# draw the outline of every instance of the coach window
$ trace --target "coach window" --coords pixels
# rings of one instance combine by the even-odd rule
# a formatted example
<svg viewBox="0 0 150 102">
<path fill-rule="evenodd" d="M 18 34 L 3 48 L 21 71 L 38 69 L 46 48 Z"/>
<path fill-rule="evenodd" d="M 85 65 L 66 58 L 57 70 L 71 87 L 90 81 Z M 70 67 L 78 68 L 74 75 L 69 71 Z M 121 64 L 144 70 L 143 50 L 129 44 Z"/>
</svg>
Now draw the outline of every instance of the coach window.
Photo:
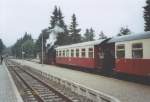
<svg viewBox="0 0 150 102">
<path fill-rule="evenodd" d="M 69 50 L 66 50 L 66 56 L 69 57 Z"/>
<path fill-rule="evenodd" d="M 119 45 L 117 45 L 116 51 L 117 55 L 116 53 L 117 57 L 118 58 L 125 58 L 125 45 L 123 44 Z"/>
<path fill-rule="evenodd" d="M 59 56 L 61 56 L 61 51 L 59 51 Z"/>
<path fill-rule="evenodd" d="M 76 57 L 79 57 L 79 49 L 76 49 Z"/>
<path fill-rule="evenodd" d="M 142 43 L 134 43 L 136 44 L 132 44 L 132 58 L 143 58 L 143 47 Z"/>
<path fill-rule="evenodd" d="M 89 48 L 88 51 L 88 56 L 89 58 L 93 58 L 93 48 Z"/>
<path fill-rule="evenodd" d="M 63 57 L 65 57 L 65 50 L 63 50 Z"/>
<path fill-rule="evenodd" d="M 85 49 L 82 49 L 81 52 L 81 56 L 84 57 L 85 57 L 85 52 L 86 54 Z"/>
<path fill-rule="evenodd" d="M 75 50 L 71 49 L 71 57 L 74 57 L 74 51 Z"/>
<path fill-rule="evenodd" d="M 56 56 L 58 56 L 58 51 L 56 51 Z"/>
</svg>

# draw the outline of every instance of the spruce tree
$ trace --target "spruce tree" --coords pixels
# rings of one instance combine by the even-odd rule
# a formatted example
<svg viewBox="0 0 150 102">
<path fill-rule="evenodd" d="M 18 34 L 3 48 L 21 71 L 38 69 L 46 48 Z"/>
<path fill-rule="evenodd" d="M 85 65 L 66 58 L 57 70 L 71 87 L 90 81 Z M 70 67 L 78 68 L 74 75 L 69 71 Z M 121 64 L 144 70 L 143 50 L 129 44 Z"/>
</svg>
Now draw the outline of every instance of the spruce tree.
<svg viewBox="0 0 150 102">
<path fill-rule="evenodd" d="M 33 40 L 27 40 L 22 44 L 23 50 L 24 53 L 25 51 L 24 55 L 24 58 L 34 58 L 35 56 L 35 46 Z"/>
<path fill-rule="evenodd" d="M 32 39 L 31 35 L 26 32 L 25 33 L 22 39 L 22 42 L 24 42 L 28 40 L 32 40 Z"/>
<path fill-rule="evenodd" d="M 146 2 L 146 6 L 144 8 L 144 13 L 145 25 L 145 29 L 143 30 L 148 31 L 150 31 L 150 0 L 147 0 Z"/>
<path fill-rule="evenodd" d="M 106 39 L 107 37 L 103 32 L 102 30 L 99 35 L 99 39 Z"/>
<path fill-rule="evenodd" d="M 63 19 L 65 18 L 63 17 L 61 9 L 59 7 L 58 12 L 58 18 L 59 24 L 58 25 L 63 28 L 65 28 L 66 25 L 65 24 Z"/>
<path fill-rule="evenodd" d="M 77 28 L 78 24 L 77 23 L 75 13 L 74 15 L 73 13 L 72 18 L 71 24 L 69 29 L 70 35 L 71 44 L 72 43 L 77 43 L 81 42 L 81 37 L 80 33 L 81 29 Z"/>
<path fill-rule="evenodd" d="M 86 29 L 83 40 L 86 41 L 93 41 L 94 39 L 94 34 L 95 36 L 94 31 L 91 27 L 91 29 Z"/>
<path fill-rule="evenodd" d="M 56 43 L 54 44 L 60 45 L 64 45 L 69 44 L 69 33 L 67 27 L 67 26 L 64 21 L 64 15 L 63 17 L 62 12 L 60 8 L 58 10 L 58 8 L 56 5 L 55 7 L 51 17 L 50 27 L 49 28 L 50 30 L 54 28 L 56 25 L 57 23 L 58 25 L 58 26 L 62 28 L 63 30 L 64 28 L 64 32 L 58 34 Z"/>
<path fill-rule="evenodd" d="M 50 29 L 53 29 L 55 27 L 56 23 L 58 20 L 58 10 L 56 5 L 54 9 L 54 10 L 52 14 L 54 15 L 51 16 L 50 25 Z"/>
<path fill-rule="evenodd" d="M 89 41 L 93 41 L 94 40 L 95 32 L 91 27 L 90 30 L 90 34 Z"/>
<path fill-rule="evenodd" d="M 64 17 L 63 16 L 60 8 L 59 7 L 58 14 L 58 22 L 59 22 L 58 26 L 62 28 L 63 30 L 64 28 L 64 32 L 58 34 L 57 39 L 57 40 L 56 44 L 59 45 L 64 45 L 69 44 L 69 35 L 68 31 L 67 26 L 64 21 Z"/>
<path fill-rule="evenodd" d="M 13 55 L 19 58 L 23 57 L 22 56 L 22 51 L 24 48 L 23 47 L 25 43 L 29 41 L 32 42 L 33 42 L 32 36 L 26 32 L 25 32 L 24 36 L 22 38 L 18 39 L 16 43 L 11 47 Z M 34 46 L 32 43 L 32 48 Z M 29 44 L 25 45 L 28 46 L 28 45 Z M 34 53 L 33 49 L 32 50 Z M 30 48 L 30 50 L 31 50 L 31 49 Z M 30 54 L 30 53 L 29 52 L 29 54 Z M 32 54 L 33 56 L 33 53 Z"/>
<path fill-rule="evenodd" d="M 131 30 L 127 27 L 121 27 L 119 33 L 116 35 L 119 36 L 127 35 L 131 34 Z"/>
<path fill-rule="evenodd" d="M 86 29 L 83 37 L 83 41 L 89 41 L 89 36 L 90 34 L 89 29 Z"/>
</svg>

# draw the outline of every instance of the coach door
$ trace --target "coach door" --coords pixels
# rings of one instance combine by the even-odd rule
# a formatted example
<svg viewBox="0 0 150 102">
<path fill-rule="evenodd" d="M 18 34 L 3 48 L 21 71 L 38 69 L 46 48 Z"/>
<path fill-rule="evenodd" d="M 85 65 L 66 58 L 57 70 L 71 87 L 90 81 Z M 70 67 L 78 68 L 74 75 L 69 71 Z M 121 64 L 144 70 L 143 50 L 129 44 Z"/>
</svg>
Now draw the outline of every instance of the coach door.
<svg viewBox="0 0 150 102">
<path fill-rule="evenodd" d="M 104 50 L 104 56 L 103 63 L 103 67 L 104 71 L 109 72 L 111 72 L 115 66 L 115 48 L 114 44 L 110 44 L 110 45 L 105 46 L 103 50 Z"/>
<path fill-rule="evenodd" d="M 102 66 L 103 60 L 104 56 L 103 58 L 103 53 L 101 48 L 96 48 L 98 49 L 95 53 L 96 65 L 99 70 L 102 70 L 103 66 L 102 68 L 103 64 Z"/>
</svg>

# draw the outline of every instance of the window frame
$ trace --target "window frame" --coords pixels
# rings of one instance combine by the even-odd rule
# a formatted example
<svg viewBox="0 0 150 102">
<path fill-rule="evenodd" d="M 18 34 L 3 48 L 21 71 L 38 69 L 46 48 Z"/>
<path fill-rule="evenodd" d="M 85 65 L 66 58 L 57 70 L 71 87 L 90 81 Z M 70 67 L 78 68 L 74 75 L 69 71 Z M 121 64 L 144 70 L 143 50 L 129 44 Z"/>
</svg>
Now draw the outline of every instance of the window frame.
<svg viewBox="0 0 150 102">
<path fill-rule="evenodd" d="M 125 48 L 125 44 L 120 44 L 116 45 L 116 55 L 117 59 L 120 59 L 125 58 L 125 51 L 126 53 Z M 119 47 L 123 47 L 124 48 L 119 48 Z"/>
<path fill-rule="evenodd" d="M 132 58 L 135 59 L 142 59 L 143 57 L 143 43 L 139 42 L 140 43 L 132 43 Z M 138 52 L 136 51 L 141 51 L 142 54 L 140 56 L 138 55 L 139 56 L 135 55 L 135 52 Z M 141 48 L 137 47 L 137 48 L 134 46 L 139 44 L 141 44 Z"/>
<path fill-rule="evenodd" d="M 80 51 L 78 47 L 76 50 L 76 56 L 77 58 L 80 57 Z"/>
<path fill-rule="evenodd" d="M 69 57 L 69 49 L 67 49 L 66 52 L 66 57 Z"/>
<path fill-rule="evenodd" d="M 62 54 L 64 58 L 65 56 L 65 50 L 63 50 L 63 54 Z"/>
<path fill-rule="evenodd" d="M 86 50 L 87 49 L 83 48 L 81 50 L 81 57 L 84 58 L 86 57 Z M 84 55 L 84 56 L 83 57 L 83 55 Z"/>
<path fill-rule="evenodd" d="M 94 48 L 88 48 L 88 57 L 90 58 L 94 58 Z M 91 51 L 89 50 L 92 49 Z M 91 55 L 92 55 L 92 56 L 91 57 Z"/>
<path fill-rule="evenodd" d="M 74 49 L 71 49 L 71 57 L 74 57 Z"/>
<path fill-rule="evenodd" d="M 59 50 L 59 57 L 63 56 L 62 55 L 61 51 L 62 52 L 63 51 Z"/>
<path fill-rule="evenodd" d="M 56 56 L 58 57 L 58 49 L 56 52 Z"/>
</svg>

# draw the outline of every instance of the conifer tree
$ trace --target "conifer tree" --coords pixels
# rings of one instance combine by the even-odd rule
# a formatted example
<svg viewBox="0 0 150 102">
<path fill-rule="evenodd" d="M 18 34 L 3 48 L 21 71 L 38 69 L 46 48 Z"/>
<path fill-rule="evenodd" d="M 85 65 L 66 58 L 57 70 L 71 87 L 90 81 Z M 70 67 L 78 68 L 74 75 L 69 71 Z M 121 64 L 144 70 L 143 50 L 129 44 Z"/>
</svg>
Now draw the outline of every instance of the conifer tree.
<svg viewBox="0 0 150 102">
<path fill-rule="evenodd" d="M 24 49 L 22 49 L 24 53 L 24 58 L 34 58 L 35 56 L 35 45 L 33 41 L 34 40 L 27 40 L 22 44 L 22 48 Z"/>
<path fill-rule="evenodd" d="M 83 41 L 89 41 L 89 36 L 90 34 L 89 29 L 86 29 L 83 37 Z"/>
<path fill-rule="evenodd" d="M 62 28 L 64 31 L 64 32 L 58 34 L 56 43 L 54 44 L 61 45 L 69 44 L 69 33 L 67 27 L 67 26 L 64 21 L 64 15 L 63 17 L 62 12 L 60 8 L 58 10 L 58 8 L 56 5 L 55 7 L 51 17 L 50 28 L 49 26 L 50 30 L 54 28 L 56 25 L 57 23 L 58 25 L 58 26 Z"/>
<path fill-rule="evenodd" d="M 116 35 L 119 36 L 127 35 L 131 34 L 131 30 L 127 27 L 121 27 L 119 33 Z"/>
<path fill-rule="evenodd" d="M 28 40 L 32 40 L 32 39 L 31 35 L 26 32 L 25 33 L 22 39 L 22 42 L 24 42 Z"/>
<path fill-rule="evenodd" d="M 56 44 L 59 45 L 64 45 L 69 44 L 69 35 L 68 31 L 67 26 L 64 21 L 64 17 L 63 16 L 60 8 L 59 7 L 58 14 L 58 22 L 59 22 L 58 26 L 62 28 L 63 30 L 64 28 L 64 32 L 58 34 L 57 39 L 57 40 Z"/>
<path fill-rule="evenodd" d="M 70 35 L 71 44 L 72 43 L 77 43 L 81 42 L 81 37 L 80 33 L 81 29 L 77 28 L 78 26 L 76 19 L 75 13 L 74 15 L 73 13 L 72 18 L 71 24 L 69 29 Z"/>
<path fill-rule="evenodd" d="M 19 58 L 23 57 L 22 56 L 22 51 L 24 48 L 24 47 L 25 42 L 27 47 L 28 46 L 32 47 L 31 46 L 33 47 L 34 46 L 32 36 L 26 32 L 25 33 L 25 34 L 22 38 L 18 39 L 16 43 L 11 47 L 13 55 Z M 30 55 L 33 56 L 33 53 L 27 53 L 29 54 L 30 57 Z M 31 51 L 32 50 L 32 52 L 35 52 L 33 50 L 35 49 L 30 49 L 29 47 L 30 50 Z M 29 43 L 26 42 L 31 42 Z M 32 42 L 32 45 L 31 43 Z"/>
<path fill-rule="evenodd" d="M 86 29 L 83 40 L 86 41 L 93 41 L 94 39 L 94 34 L 95 36 L 94 31 L 91 27 L 91 29 Z"/>
<path fill-rule="evenodd" d="M 143 30 L 148 31 L 150 31 L 150 0 L 147 0 L 146 2 L 146 6 L 144 8 L 144 15 L 145 25 L 145 29 Z"/>
<path fill-rule="evenodd" d="M 106 39 L 107 37 L 103 32 L 102 30 L 99 35 L 99 39 Z"/>
<path fill-rule="evenodd" d="M 65 26 L 64 19 L 64 17 L 63 17 L 61 9 L 59 7 L 58 12 L 58 18 L 59 24 L 58 25 L 63 28 L 65 28 L 66 24 Z"/>
<path fill-rule="evenodd" d="M 54 28 L 54 25 L 55 27 L 57 20 L 58 22 L 58 10 L 56 5 L 54 9 L 54 10 L 52 14 L 54 15 L 51 16 L 50 25 L 50 29 Z"/>
<path fill-rule="evenodd" d="M 89 40 L 92 41 L 94 40 L 95 32 L 91 27 L 90 30 L 90 36 Z"/>
</svg>

